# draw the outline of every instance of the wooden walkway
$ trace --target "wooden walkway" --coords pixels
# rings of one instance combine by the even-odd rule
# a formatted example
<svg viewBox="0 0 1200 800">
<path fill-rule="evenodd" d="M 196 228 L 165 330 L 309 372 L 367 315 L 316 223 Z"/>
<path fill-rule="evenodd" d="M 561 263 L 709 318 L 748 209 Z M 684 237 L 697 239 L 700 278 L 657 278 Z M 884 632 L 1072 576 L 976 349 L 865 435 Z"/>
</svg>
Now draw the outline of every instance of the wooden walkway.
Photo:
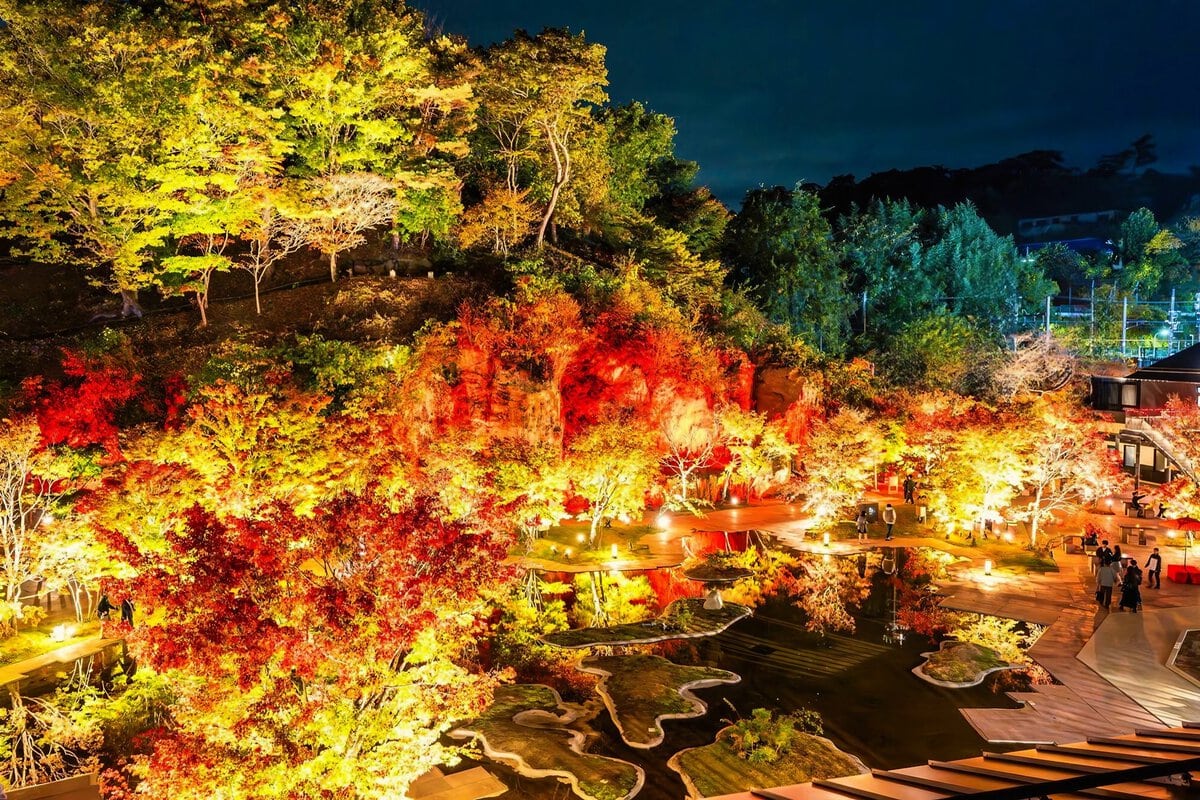
<svg viewBox="0 0 1200 800">
<path fill-rule="evenodd" d="M 1029 651 L 1031 658 L 1049 672 L 1061 685 L 1035 686 L 1030 692 L 1013 692 L 1008 695 L 1023 706 L 1017 709 L 963 709 L 963 714 L 983 739 L 991 742 L 1050 743 L 1082 740 L 1100 730 L 1110 733 L 1129 733 L 1138 728 L 1160 728 L 1164 723 L 1077 657 L 1108 613 L 1096 608 L 1093 595 L 1093 580 L 1086 560 L 1080 556 L 1060 558 L 1059 583 L 1067 588 L 1069 605 L 1059 609 L 1057 618 Z"/>
<path fill-rule="evenodd" d="M 0 687 L 21 681 L 33 673 L 49 667 L 70 664 L 80 659 L 94 655 L 122 642 L 121 638 L 95 638 L 64 646 L 37 656 L 14 663 L 0 668 Z"/>
</svg>

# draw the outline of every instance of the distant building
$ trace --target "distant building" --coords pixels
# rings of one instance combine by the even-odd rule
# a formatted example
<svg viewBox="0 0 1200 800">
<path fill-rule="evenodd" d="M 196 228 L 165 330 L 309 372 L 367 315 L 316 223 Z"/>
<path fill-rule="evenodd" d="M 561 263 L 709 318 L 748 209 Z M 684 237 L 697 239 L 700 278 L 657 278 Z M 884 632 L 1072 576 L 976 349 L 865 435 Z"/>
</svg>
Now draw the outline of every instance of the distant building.
<svg viewBox="0 0 1200 800">
<path fill-rule="evenodd" d="M 1109 226 L 1118 224 L 1123 215 L 1120 210 L 1111 209 L 1107 210 L 1060 214 L 1053 216 L 1023 218 L 1018 220 L 1017 235 L 1025 240 L 1059 239 L 1069 231 L 1088 226 Z"/>
<path fill-rule="evenodd" d="M 1092 408 L 1112 414 L 1116 423 L 1115 438 L 1123 466 L 1138 481 L 1167 482 L 1181 471 L 1187 471 L 1171 453 L 1168 445 L 1154 429 L 1153 421 L 1170 397 L 1179 396 L 1200 403 L 1200 345 L 1195 345 L 1142 368 L 1125 377 L 1092 376 Z"/>
</svg>

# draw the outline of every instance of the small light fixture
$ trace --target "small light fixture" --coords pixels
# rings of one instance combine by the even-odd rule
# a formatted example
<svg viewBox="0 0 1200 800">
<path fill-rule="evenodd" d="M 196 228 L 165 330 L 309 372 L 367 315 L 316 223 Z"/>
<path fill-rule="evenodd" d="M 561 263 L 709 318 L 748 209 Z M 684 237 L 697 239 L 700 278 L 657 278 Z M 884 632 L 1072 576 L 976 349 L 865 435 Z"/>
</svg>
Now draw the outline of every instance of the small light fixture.
<svg viewBox="0 0 1200 800">
<path fill-rule="evenodd" d="M 740 502 L 739 498 L 735 495 L 731 496 L 729 501 L 730 505 L 737 506 Z"/>
<path fill-rule="evenodd" d="M 618 546 L 615 542 L 610 547 L 611 557 L 613 560 L 617 560 L 619 555 Z"/>
<path fill-rule="evenodd" d="M 829 533 L 827 532 L 823 534 L 823 544 L 825 547 L 829 547 L 831 538 Z"/>
<path fill-rule="evenodd" d="M 581 532 L 577 534 L 576 539 L 577 543 L 582 544 L 585 540 L 585 534 Z"/>
<path fill-rule="evenodd" d="M 572 549 L 568 547 L 568 548 L 565 549 L 564 553 L 564 557 L 569 560 L 572 556 Z"/>
<path fill-rule="evenodd" d="M 670 516 L 665 512 L 660 512 L 656 518 L 656 526 L 662 529 L 666 529 L 670 527 Z"/>
<path fill-rule="evenodd" d="M 1013 535 L 1010 531 L 1005 531 L 1002 536 L 1003 540 L 1010 543 L 1013 541 Z"/>
<path fill-rule="evenodd" d="M 993 564 L 992 560 L 988 559 L 984 561 L 984 574 L 989 577 L 992 573 Z"/>
<path fill-rule="evenodd" d="M 626 525 L 630 523 L 631 517 L 627 514 L 620 514 L 618 517 L 619 522 Z"/>
</svg>

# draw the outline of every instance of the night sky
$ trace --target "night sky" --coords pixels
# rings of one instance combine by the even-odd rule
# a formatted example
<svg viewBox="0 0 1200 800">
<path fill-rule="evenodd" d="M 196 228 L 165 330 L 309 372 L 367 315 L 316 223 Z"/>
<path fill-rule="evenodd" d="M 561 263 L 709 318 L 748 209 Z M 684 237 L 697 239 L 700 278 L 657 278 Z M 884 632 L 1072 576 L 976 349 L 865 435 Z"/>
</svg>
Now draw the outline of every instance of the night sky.
<svg viewBox="0 0 1200 800">
<path fill-rule="evenodd" d="M 569 27 L 608 47 L 609 93 L 616 104 L 636 99 L 677 119 L 677 154 L 701 163 L 700 179 L 735 209 L 747 187 L 823 181 L 848 172 L 862 178 L 875 171 L 924 165 L 974 166 L 1033 149 L 1062 149 L 1069 164 L 1088 167 L 1099 154 L 1117 151 L 1145 132 L 1155 134 L 1161 170 L 1182 170 L 1200 159 L 1200 3 L 1193 0 L 910 0 L 412 0 L 446 31 L 463 34 L 475 45 L 506 39 L 515 28 Z"/>
</svg>

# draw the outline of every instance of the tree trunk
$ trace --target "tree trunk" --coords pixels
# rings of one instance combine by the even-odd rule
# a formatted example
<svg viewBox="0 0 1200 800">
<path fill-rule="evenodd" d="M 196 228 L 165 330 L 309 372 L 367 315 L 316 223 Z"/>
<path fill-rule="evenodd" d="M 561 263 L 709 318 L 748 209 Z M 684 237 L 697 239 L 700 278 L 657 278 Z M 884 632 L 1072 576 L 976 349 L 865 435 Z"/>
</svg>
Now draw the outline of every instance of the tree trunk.
<svg viewBox="0 0 1200 800">
<path fill-rule="evenodd" d="M 143 311 L 137 301 L 137 289 L 119 289 L 119 291 L 122 301 L 121 317 L 126 318 L 130 317 L 141 318 L 143 315 Z"/>
<path fill-rule="evenodd" d="M 1036 549 L 1037 543 L 1037 537 L 1041 511 L 1040 503 L 1042 498 L 1043 490 L 1040 485 L 1035 493 L 1032 511 L 1030 518 L 1030 537 L 1031 547 Z"/>
<path fill-rule="evenodd" d="M 598 532 L 600 521 L 603 515 L 599 513 L 595 513 L 592 518 L 590 527 L 589 540 L 589 546 L 594 547 L 598 546 Z"/>
<path fill-rule="evenodd" d="M 330 268 L 331 282 L 336 282 L 337 278 L 337 253 L 332 251 L 329 255 L 330 259 Z"/>
<path fill-rule="evenodd" d="M 254 294 L 256 310 L 256 314 L 261 315 L 260 290 L 260 284 L 257 274 L 254 277 Z"/>
</svg>

